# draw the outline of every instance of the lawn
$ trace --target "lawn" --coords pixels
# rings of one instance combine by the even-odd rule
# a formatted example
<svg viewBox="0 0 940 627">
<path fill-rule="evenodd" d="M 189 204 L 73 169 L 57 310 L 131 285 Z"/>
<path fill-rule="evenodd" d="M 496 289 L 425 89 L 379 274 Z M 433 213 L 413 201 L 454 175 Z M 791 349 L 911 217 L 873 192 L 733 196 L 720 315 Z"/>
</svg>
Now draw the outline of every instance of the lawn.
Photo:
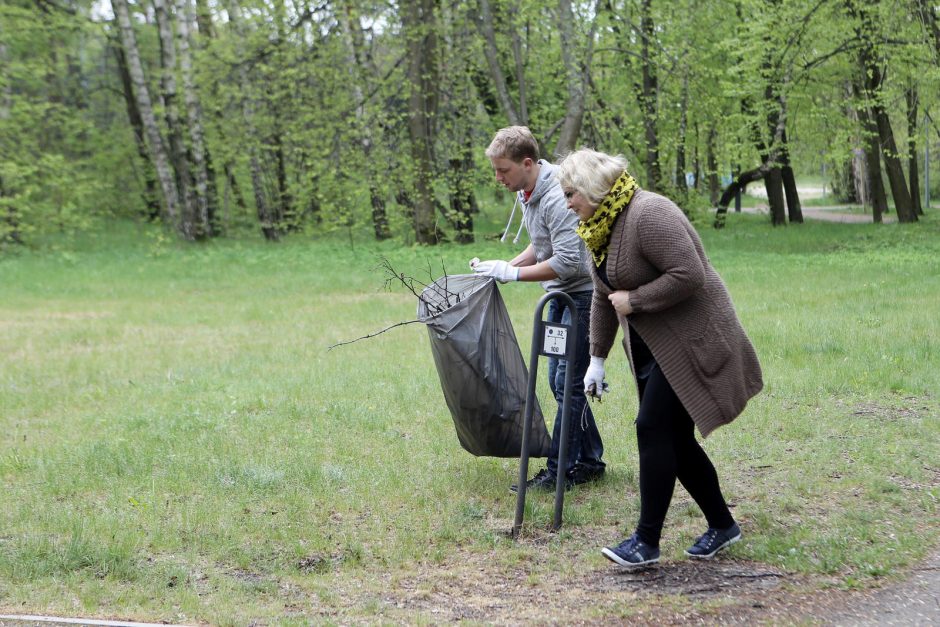
<svg viewBox="0 0 940 627">
<path fill-rule="evenodd" d="M 330 351 L 327 347 L 415 317 L 416 298 L 399 288 L 385 289 L 380 260 L 414 277 L 463 272 L 470 256 L 511 258 L 520 247 L 481 238 L 478 245 L 429 248 L 370 243 L 366 236 L 300 237 L 272 246 L 251 237 L 189 246 L 169 242 L 144 225 L 118 223 L 88 238 L 0 259 L 0 613 L 73 615 L 229 625 L 307 623 L 557 620 L 560 607 L 566 620 L 597 620 L 606 606 L 628 620 L 644 610 L 623 605 L 624 591 L 574 585 L 569 594 L 591 601 L 577 607 L 548 602 L 539 614 L 539 594 L 555 594 L 557 580 L 591 581 L 611 569 L 598 550 L 631 531 L 638 509 L 634 390 L 623 355 L 612 353 L 608 373 L 613 392 L 596 409 L 610 471 L 604 482 L 568 493 L 563 531 L 550 534 L 552 498 L 530 495 L 523 534 L 517 543 L 507 538 L 514 510 L 515 460 L 472 457 L 460 448 L 445 404 L 423 326 L 415 323 Z M 701 230 L 711 260 L 725 280 L 763 364 L 765 388 L 739 420 L 704 441 L 746 537 L 722 558 L 839 589 L 862 588 L 897 576 L 937 545 L 940 526 L 940 223 L 934 215 L 916 225 L 851 225 L 815 223 L 772 229 L 763 217 L 731 213 L 724 231 Z M 705 521 L 680 487 L 664 529 L 663 562 L 676 564 Z M 501 286 L 524 356 L 527 352 L 538 285 Z M 470 610 L 455 615 L 438 607 L 464 585 L 482 598 L 461 600 Z M 681 615 L 694 601 L 672 594 L 659 601 Z M 535 600 L 523 610 L 498 598 Z M 552 406 L 541 381 L 542 406 Z"/>
</svg>

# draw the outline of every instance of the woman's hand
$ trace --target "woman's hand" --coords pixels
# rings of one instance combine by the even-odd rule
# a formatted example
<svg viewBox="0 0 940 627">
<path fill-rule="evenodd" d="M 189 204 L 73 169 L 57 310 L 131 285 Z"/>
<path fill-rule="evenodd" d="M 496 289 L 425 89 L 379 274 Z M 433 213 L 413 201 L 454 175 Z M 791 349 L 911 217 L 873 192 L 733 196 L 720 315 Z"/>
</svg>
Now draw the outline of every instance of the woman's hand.
<svg viewBox="0 0 940 627">
<path fill-rule="evenodd" d="M 629 292 L 625 290 L 618 290 L 609 294 L 608 298 L 617 313 L 623 316 L 630 315 L 633 311 L 629 298 Z"/>
</svg>

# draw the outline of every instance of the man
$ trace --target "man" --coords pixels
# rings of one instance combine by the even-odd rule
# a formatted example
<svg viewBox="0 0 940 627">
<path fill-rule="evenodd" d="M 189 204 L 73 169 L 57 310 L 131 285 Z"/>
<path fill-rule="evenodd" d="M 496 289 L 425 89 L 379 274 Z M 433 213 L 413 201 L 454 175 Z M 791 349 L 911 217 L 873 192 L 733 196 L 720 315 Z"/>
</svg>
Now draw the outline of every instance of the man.
<svg viewBox="0 0 940 627">
<path fill-rule="evenodd" d="M 549 383 L 558 405 L 547 467 L 526 483 L 529 488 L 554 490 L 559 469 L 558 458 L 564 385 L 567 368 L 573 368 L 573 375 L 565 474 L 566 488 L 598 479 L 604 475 L 603 444 L 592 411 L 587 402 L 583 381 L 589 362 L 589 322 L 593 287 L 588 264 L 590 257 L 583 242 L 575 232 L 578 222 L 577 216 L 569 210 L 562 190 L 554 175 L 557 167 L 539 158 L 538 144 L 527 127 L 515 126 L 499 130 L 485 152 L 494 169 L 496 181 L 517 194 L 517 201 L 523 206 L 523 220 L 531 242 L 524 251 L 511 260 L 470 261 L 475 273 L 493 277 L 503 283 L 511 281 L 539 281 L 546 291 L 564 291 L 574 300 L 578 318 L 577 354 L 572 363 L 551 357 L 548 370 Z M 556 299 L 548 307 L 547 321 L 571 325 L 571 311 Z"/>
</svg>

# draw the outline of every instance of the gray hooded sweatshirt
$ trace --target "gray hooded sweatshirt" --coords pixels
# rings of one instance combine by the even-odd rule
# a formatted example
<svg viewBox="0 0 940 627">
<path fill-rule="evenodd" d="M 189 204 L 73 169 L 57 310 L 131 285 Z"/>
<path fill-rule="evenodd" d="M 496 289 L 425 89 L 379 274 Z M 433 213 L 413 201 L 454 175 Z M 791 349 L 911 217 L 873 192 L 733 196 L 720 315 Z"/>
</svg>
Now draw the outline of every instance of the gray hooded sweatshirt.
<svg viewBox="0 0 940 627">
<path fill-rule="evenodd" d="M 562 189 L 555 176 L 556 166 L 544 160 L 539 160 L 540 172 L 534 189 L 527 203 L 523 192 L 518 192 L 519 201 L 524 208 L 524 221 L 538 263 L 547 260 L 559 277 L 539 283 L 547 291 L 556 290 L 571 293 L 593 290 L 593 285 L 590 273 L 590 255 L 583 241 L 575 231 L 579 221 L 577 215 L 568 208 Z"/>
</svg>

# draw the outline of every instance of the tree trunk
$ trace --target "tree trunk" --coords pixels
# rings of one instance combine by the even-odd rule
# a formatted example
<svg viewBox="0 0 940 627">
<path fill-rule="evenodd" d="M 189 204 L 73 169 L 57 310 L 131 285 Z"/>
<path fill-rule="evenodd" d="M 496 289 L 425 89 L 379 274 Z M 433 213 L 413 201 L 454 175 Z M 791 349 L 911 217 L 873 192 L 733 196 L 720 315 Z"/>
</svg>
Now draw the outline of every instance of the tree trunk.
<svg viewBox="0 0 940 627">
<path fill-rule="evenodd" d="M 716 215 L 712 226 L 717 229 L 723 228 L 727 213 L 727 209 L 731 201 L 739 192 L 744 190 L 748 184 L 763 179 L 768 175 L 771 168 L 766 162 L 757 168 L 739 174 L 733 179 L 731 184 L 725 189 L 718 201 Z"/>
<path fill-rule="evenodd" d="M 777 226 L 786 225 L 785 200 L 781 167 L 779 166 L 772 167 L 764 177 L 764 182 L 770 208 L 771 222 L 773 226 Z"/>
<path fill-rule="evenodd" d="M 478 210 L 470 181 L 465 174 L 473 168 L 472 152 L 468 151 L 464 158 L 456 158 L 450 159 L 449 164 L 451 171 L 451 177 L 457 184 L 450 194 L 452 220 L 455 231 L 455 241 L 460 244 L 474 243 L 473 216 Z"/>
<path fill-rule="evenodd" d="M 874 43 L 878 35 L 876 22 L 871 14 L 862 7 L 849 7 L 860 20 L 856 30 L 862 44 L 859 50 L 859 62 L 864 88 L 866 103 L 880 139 L 881 152 L 892 193 L 899 222 L 917 222 L 917 215 L 914 211 L 911 196 L 907 186 L 889 117 L 882 101 L 883 72 L 877 58 Z"/>
<path fill-rule="evenodd" d="M 221 232 L 220 220 L 217 215 L 218 194 L 215 174 L 211 153 L 206 149 L 206 167 L 208 178 L 208 194 L 209 202 L 208 206 L 210 223 L 213 233 Z M 217 100 L 218 92 L 218 86 L 216 82 L 210 82 L 210 92 L 208 101 L 211 107 L 209 122 L 216 121 L 215 129 L 218 134 L 221 146 L 227 144 L 227 121 L 221 107 L 214 104 Z M 217 34 L 212 21 L 212 17 L 206 0 L 196 0 L 197 20 L 199 35 L 197 42 L 215 38 Z M 235 174 L 235 170 L 231 157 L 225 156 L 222 167 L 224 176 L 234 197 L 236 205 L 243 214 L 247 213 L 248 207 Z"/>
<path fill-rule="evenodd" d="M 574 17 L 570 0 L 558 0 L 558 22 L 562 58 L 565 69 L 565 82 L 567 89 L 567 97 L 565 105 L 565 113 L 560 132 L 554 151 L 554 155 L 557 159 L 571 152 L 575 146 L 579 135 L 584 113 L 584 98 L 585 86 L 581 79 L 581 73 L 578 68 L 574 51 L 575 42 L 574 27 Z"/>
<path fill-rule="evenodd" d="M 902 166 L 887 112 L 881 104 L 875 104 L 873 113 L 878 130 L 878 134 L 881 141 L 882 152 L 896 210 L 898 221 L 904 223 L 917 221 L 917 215 L 914 211 L 911 196 L 906 183 Z"/>
<path fill-rule="evenodd" d="M 921 202 L 918 159 L 917 139 L 918 133 L 918 93 L 916 85 L 912 85 L 907 91 L 908 147 L 909 151 L 908 168 L 912 206 L 915 213 L 920 216 L 924 215 L 923 207 Z"/>
<path fill-rule="evenodd" d="M 434 27 L 436 0 L 414 0 L 407 3 L 401 15 L 408 48 L 409 114 L 409 131 L 414 172 L 414 189 L 416 197 L 414 207 L 414 229 L 417 242 L 421 244 L 436 244 L 441 241 L 435 222 L 435 205 L 431 180 L 434 163 L 433 153 L 438 82 L 437 61 L 437 35 Z"/>
<path fill-rule="evenodd" d="M 688 189 L 685 176 L 687 167 L 686 160 L 686 149 L 688 118 L 688 97 L 689 93 L 688 84 L 688 75 L 686 71 L 683 76 L 682 87 L 682 91 L 680 99 L 680 116 L 676 151 L 675 185 L 683 201 L 688 193 Z"/>
<path fill-rule="evenodd" d="M 239 64 L 239 79 L 242 109 L 242 114 L 246 129 L 249 168 L 257 214 L 261 231 L 267 241 L 279 241 L 281 236 L 281 225 L 275 220 L 267 199 L 264 187 L 264 178 L 259 153 L 259 140 L 254 118 L 254 99 L 245 64 Z M 229 19 L 236 34 L 238 41 L 246 41 L 246 35 L 245 30 L 241 22 L 241 12 L 237 0 L 230 0 L 228 7 Z"/>
<path fill-rule="evenodd" d="M 576 39 L 574 31 L 574 23 L 575 19 L 570 0 L 558 0 L 558 12 L 561 55 L 565 69 L 567 92 L 565 111 L 558 140 L 554 150 L 554 157 L 559 158 L 574 150 L 579 138 L 585 110 L 585 102 L 599 12 L 601 7 L 600 0 L 595 3 L 590 31 L 586 39 L 586 48 L 583 61 L 579 66 L 575 56 Z"/>
<path fill-rule="evenodd" d="M 853 156 L 851 162 L 851 174 L 855 192 L 855 201 L 865 206 L 870 205 L 871 199 L 871 195 L 867 173 L 868 169 L 866 153 L 864 148 L 857 148 L 853 150 Z M 851 198 L 846 199 L 851 202 Z"/>
<path fill-rule="evenodd" d="M 123 47 L 118 41 L 113 47 L 122 84 L 125 103 L 130 124 L 134 133 L 138 154 L 141 160 L 144 180 L 144 187 L 143 198 L 149 220 L 154 221 L 160 217 L 160 204 L 157 197 L 157 183 L 153 171 L 154 167 L 146 143 L 146 133 L 135 96 L 132 81 Z"/>
<path fill-rule="evenodd" d="M 508 120 L 510 125 L 518 125 L 523 124 L 522 119 L 517 113 L 511 98 L 504 73 L 499 63 L 499 53 L 495 35 L 494 23 L 492 9 L 489 0 L 479 0 L 479 13 L 475 20 L 478 29 L 483 40 L 483 51 L 491 77 L 497 92 L 497 96 L 501 107 Z"/>
<path fill-rule="evenodd" d="M 120 27 L 122 44 L 128 61 L 128 67 L 134 86 L 134 91 L 144 127 L 146 131 L 151 155 L 160 183 L 164 199 L 165 215 L 165 223 L 175 226 L 179 216 L 178 193 L 174 176 L 171 170 L 164 142 L 157 125 L 152 106 L 148 88 L 146 83 L 126 0 L 112 0 L 112 8 L 118 20 Z"/>
<path fill-rule="evenodd" d="M 165 117 L 167 126 L 170 154 L 175 172 L 178 192 L 182 208 L 178 228 L 185 239 L 196 239 L 196 225 L 198 212 L 190 166 L 187 157 L 183 138 L 184 134 L 178 112 L 176 75 L 176 52 L 170 13 L 166 0 L 153 0 L 160 42 L 162 75 L 161 82 Z"/>
<path fill-rule="evenodd" d="M 788 144 L 785 131 L 783 131 L 781 139 L 780 161 L 781 165 L 781 173 L 786 199 L 789 223 L 803 223 L 803 217 L 801 203 L 796 185 L 794 173 L 790 163 Z"/>
<path fill-rule="evenodd" d="M 859 203 L 857 192 L 857 187 L 854 182 L 853 169 L 853 158 L 848 158 L 838 163 L 833 166 L 834 173 L 831 181 L 832 193 L 839 203 L 855 204 Z"/>
<path fill-rule="evenodd" d="M 213 25 L 211 12 L 208 4 L 208 0 L 196 0 L 196 20 L 199 33 L 203 36 L 210 39 L 216 36 L 215 30 Z"/>
<path fill-rule="evenodd" d="M 765 138 L 759 124 L 755 123 L 753 129 L 755 137 L 755 143 L 761 156 L 762 161 L 769 166 L 765 175 L 764 181 L 770 209 L 771 221 L 774 226 L 786 225 L 786 218 L 785 195 L 783 189 L 783 178 L 781 170 L 782 165 L 780 152 L 785 148 L 783 137 L 785 132 L 786 112 L 777 87 L 768 79 L 765 89 L 765 99 L 767 107 L 766 128 L 770 138 L 768 142 Z M 770 66 L 765 64 L 765 70 L 770 71 Z"/>
<path fill-rule="evenodd" d="M 862 137 L 855 137 L 853 141 L 852 155 L 845 165 L 845 190 L 838 197 L 842 202 L 858 203 L 869 207 L 870 197 L 868 188 L 867 165 L 864 147 L 865 143 Z M 859 114 L 855 106 L 848 104 L 845 109 L 846 115 L 857 129 L 860 125 Z M 844 89 L 846 101 L 850 103 L 858 98 L 860 92 L 856 93 L 851 82 L 846 82 Z"/>
<path fill-rule="evenodd" d="M 274 80 L 268 80 L 267 100 L 272 124 L 272 132 L 268 144 L 274 148 L 275 179 L 276 185 L 274 211 L 275 219 L 284 232 L 296 231 L 299 226 L 294 205 L 294 200 L 289 187 L 288 162 L 284 139 L 286 134 L 283 123 L 282 106 L 282 98 L 274 93 L 275 85 Z M 277 37 L 274 48 L 275 56 L 272 63 L 273 67 L 284 66 L 283 54 L 288 38 L 289 21 L 284 0 L 272 0 L 269 4 L 273 6 Z"/>
<path fill-rule="evenodd" d="M 441 30 L 444 35 L 441 47 L 441 57 L 449 71 L 444 78 L 445 86 L 442 92 L 442 116 L 449 120 L 449 132 L 442 136 L 440 144 L 447 155 L 448 171 L 446 177 L 449 199 L 449 208 L 444 213 L 453 228 L 455 242 L 467 244 L 474 242 L 473 217 L 478 210 L 473 190 L 476 183 L 474 157 L 476 140 L 473 116 L 475 108 L 471 83 L 467 77 L 476 63 L 476 58 L 466 52 L 473 49 L 474 33 L 464 20 L 458 19 L 455 12 L 443 11 Z"/>
<path fill-rule="evenodd" d="M 283 130 L 279 122 L 280 116 L 275 113 L 274 118 L 274 131 L 271 140 L 274 150 L 276 173 L 276 193 L 277 201 L 275 210 L 276 220 L 286 231 L 294 231 L 299 227 L 293 206 L 293 198 L 288 187 L 287 161 L 283 141 Z"/>
<path fill-rule="evenodd" d="M 217 199 L 209 195 L 211 191 L 214 195 L 215 189 L 210 189 L 209 164 L 211 160 L 205 140 L 202 109 L 193 78 L 192 59 L 190 51 L 190 26 L 193 22 L 192 7 L 189 0 L 177 0 L 180 67 L 183 83 L 184 99 L 186 106 L 195 178 L 197 211 L 194 226 L 194 236 L 198 239 L 204 239 L 213 236 L 212 225 Z"/>
<path fill-rule="evenodd" d="M 920 17 L 932 39 L 937 56 L 940 58 L 940 16 L 938 16 L 936 5 L 928 0 L 916 0 L 916 9 Z"/>
<path fill-rule="evenodd" d="M 449 142 L 451 155 L 448 160 L 449 172 L 447 177 L 449 190 L 450 205 L 447 218 L 454 230 L 456 243 L 474 243 L 474 214 L 479 211 L 473 190 L 475 165 L 473 156 L 475 143 L 474 130 L 468 122 L 472 101 L 469 97 L 456 99 L 458 110 L 454 121 L 461 126 L 454 131 L 463 133 L 463 139 L 456 138 L 460 143 Z"/>
<path fill-rule="evenodd" d="M 23 244 L 23 240 L 20 231 L 18 211 L 16 207 L 11 203 L 4 202 L 6 209 L 3 216 L 3 221 L 4 225 L 0 232 L 0 244 L 8 243 Z M 6 194 L 5 188 L 2 177 L 0 177 L 0 199 L 4 198 Z"/>
<path fill-rule="evenodd" d="M 522 125 L 528 126 L 529 120 L 527 105 L 527 83 L 525 75 L 525 65 L 522 53 L 522 47 L 520 33 L 520 29 L 517 24 L 519 9 L 518 0 L 513 0 L 509 5 L 509 14 L 510 36 L 511 45 L 515 67 L 515 71 L 516 87 L 518 92 L 520 121 Z"/>
<path fill-rule="evenodd" d="M 662 191 L 661 172 L 657 126 L 657 111 L 658 83 L 654 65 L 651 56 L 651 42 L 654 35 L 655 29 L 651 13 L 651 0 L 642 0 L 641 5 L 640 31 L 641 41 L 640 49 L 642 82 L 640 98 L 640 108 L 642 112 L 645 135 L 646 153 L 647 187 L 650 191 Z"/>
<path fill-rule="evenodd" d="M 234 173 L 233 164 L 227 158 L 223 165 L 223 172 L 226 182 L 234 197 L 236 206 L 240 209 L 243 214 L 247 212 L 248 206 L 237 178 Z M 217 224 L 213 224 L 213 230 L 223 233 L 229 227 L 227 214 L 221 222 L 223 228 L 219 229 Z M 226 212 L 228 211 L 228 207 L 226 207 Z"/>
<path fill-rule="evenodd" d="M 356 102 L 361 104 L 356 108 L 356 119 L 357 123 L 356 138 L 362 150 L 364 161 L 364 173 L 368 178 L 373 229 L 376 240 L 381 241 L 391 238 L 391 232 L 388 220 L 385 198 L 377 182 L 378 174 L 372 160 L 373 135 L 363 101 L 362 85 L 367 84 L 367 76 L 371 73 L 365 59 L 365 43 L 363 39 L 361 20 L 352 3 L 346 0 L 344 7 L 345 20 L 344 24 L 348 38 L 350 53 L 350 68 L 352 76 L 352 87 Z"/>
<path fill-rule="evenodd" d="M 858 111 L 858 116 L 862 126 L 865 145 L 865 159 L 867 187 L 873 214 L 873 223 L 883 223 L 882 215 L 887 211 L 887 199 L 881 175 L 880 155 L 881 151 L 877 129 L 866 106 L 861 105 Z M 860 88 L 859 93 L 864 91 Z"/>
<path fill-rule="evenodd" d="M 720 189 L 720 181 L 718 173 L 718 166 L 716 156 L 716 148 L 717 130 L 713 124 L 709 130 L 706 146 L 706 161 L 710 204 L 715 207 L 719 199 Z"/>
</svg>

